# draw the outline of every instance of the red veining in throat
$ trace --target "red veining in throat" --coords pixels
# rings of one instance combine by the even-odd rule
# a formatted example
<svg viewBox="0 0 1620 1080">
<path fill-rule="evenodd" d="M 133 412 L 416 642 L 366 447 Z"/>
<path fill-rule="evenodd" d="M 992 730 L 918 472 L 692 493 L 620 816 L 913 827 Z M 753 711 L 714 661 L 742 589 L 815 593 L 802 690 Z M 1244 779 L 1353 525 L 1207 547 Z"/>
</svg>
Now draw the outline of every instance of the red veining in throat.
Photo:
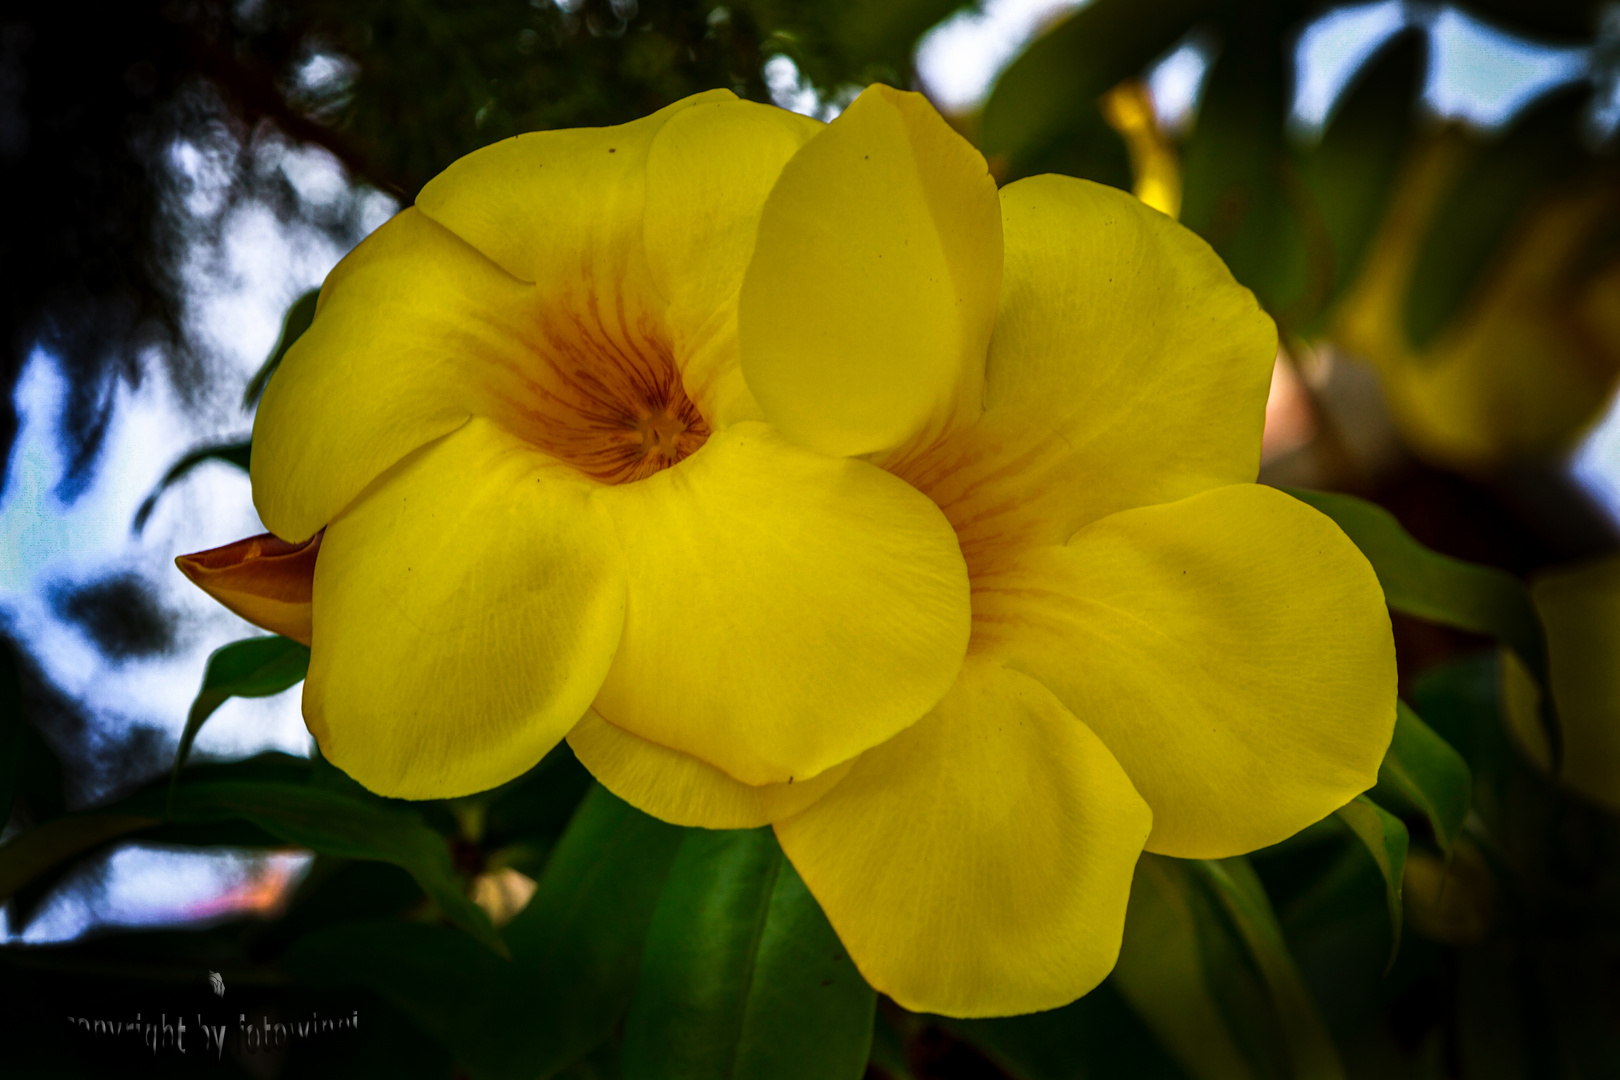
<svg viewBox="0 0 1620 1080">
<path fill-rule="evenodd" d="M 599 482 L 615 484 L 637 481 L 675 464 L 696 451 L 710 435 L 710 425 L 686 393 L 673 354 L 656 326 L 634 324 L 621 307 L 604 314 L 596 302 L 565 306 L 567 314 L 544 321 L 533 343 L 535 368 L 524 373 L 529 399 L 517 406 L 523 415 L 522 434 L 540 449 Z"/>
</svg>

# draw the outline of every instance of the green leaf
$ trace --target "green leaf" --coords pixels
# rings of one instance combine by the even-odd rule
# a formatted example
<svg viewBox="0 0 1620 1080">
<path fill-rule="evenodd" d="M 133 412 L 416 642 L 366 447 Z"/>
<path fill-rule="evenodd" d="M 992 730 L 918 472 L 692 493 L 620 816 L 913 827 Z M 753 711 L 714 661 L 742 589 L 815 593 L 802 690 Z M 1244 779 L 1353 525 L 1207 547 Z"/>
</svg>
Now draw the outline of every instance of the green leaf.
<svg viewBox="0 0 1620 1080">
<path fill-rule="evenodd" d="M 514 1063 L 514 1075 L 546 1076 L 578 1059 L 608 1037 L 631 1003 L 644 947 L 664 883 L 686 833 L 636 810 L 596 784 L 585 798 L 551 856 L 534 897 L 504 931 L 523 979 L 521 993 L 528 1004 L 525 1025 L 532 1035 L 532 1050 L 524 1060 Z"/>
<path fill-rule="evenodd" d="M 1387 970 L 1392 967 L 1399 949 L 1402 927 L 1402 904 L 1401 887 L 1409 839 L 1407 829 L 1401 821 L 1364 796 L 1359 796 L 1337 812 L 1337 816 L 1346 824 L 1370 854 L 1384 879 L 1391 941 Z"/>
<path fill-rule="evenodd" d="M 68 860 L 82 855 L 116 838 L 160 823 L 159 817 L 128 814 L 94 813 L 60 817 L 17 835 L 0 847 L 0 902 L 8 899 L 29 882 Z"/>
<path fill-rule="evenodd" d="M 1343 101 L 1330 118 L 1320 140 L 1300 155 L 1299 175 L 1320 222 L 1331 258 L 1327 292 L 1309 314 L 1314 318 L 1329 312 L 1333 300 L 1356 279 L 1370 240 L 1383 220 L 1412 135 L 1428 46 L 1426 32 L 1415 27 L 1393 35 L 1345 91 Z M 1301 330 L 1318 331 L 1322 325 L 1308 316 Z"/>
<path fill-rule="evenodd" d="M 307 674 L 310 652 L 308 647 L 284 637 L 268 636 L 241 640 L 216 649 L 207 662 L 201 688 L 191 707 L 178 747 L 171 782 L 177 783 L 198 731 L 207 719 L 230 697 L 263 697 L 278 694 L 303 681 Z"/>
<path fill-rule="evenodd" d="M 870 1054 L 868 1076 L 875 1071 L 880 1080 L 915 1080 L 908 1060 L 904 1038 L 889 1017 L 880 1011 L 875 1014 L 872 1044 Z"/>
<path fill-rule="evenodd" d="M 527 1049 L 525 1004 L 512 996 L 517 982 L 517 969 L 453 928 L 404 922 L 378 921 L 342 923 L 323 928 L 296 940 L 284 956 L 284 965 L 298 977 L 320 988 L 357 984 L 369 987 L 406 1015 L 450 1052 L 478 1080 L 525 1075 L 513 1066 Z"/>
<path fill-rule="evenodd" d="M 320 289 L 312 289 L 297 297 L 286 311 L 279 336 L 268 357 L 250 381 L 244 393 L 243 408 L 249 410 L 257 404 L 269 382 L 289 349 L 312 323 L 319 298 Z"/>
<path fill-rule="evenodd" d="M 392 863 L 407 871 L 450 921 L 502 957 L 508 950 L 485 914 L 466 896 L 444 837 L 423 824 L 417 812 L 373 800 L 364 800 L 307 785 L 260 781 L 187 780 L 169 792 L 170 817 L 178 823 L 203 823 L 233 820 L 247 821 L 288 844 L 309 848 L 319 854 Z M 141 805 L 136 798 L 119 805 Z"/>
<path fill-rule="evenodd" d="M 1215 1000 L 1199 953 L 1198 926 L 1182 883 L 1161 863 L 1144 859 L 1133 885 L 1125 937 L 1113 980 L 1121 994 L 1187 1072 L 1200 1080 L 1248 1080 L 1259 1075 L 1246 1059 Z"/>
<path fill-rule="evenodd" d="M 740 831 L 689 830 L 675 859 L 654 916 L 624 1037 L 623 1067 L 626 1080 L 860 1080 L 871 1050 L 876 996 L 854 966 L 819 907 L 767 829 Z"/>
<path fill-rule="evenodd" d="M 986 154 L 1009 157 L 1008 180 L 1042 171 L 1059 171 L 1129 189 L 1131 180 L 1124 142 L 1105 122 L 1097 101 L 1122 79 L 1141 74 L 1147 64 L 1182 36 L 1205 5 L 1197 0 L 1163 0 L 1150 6 L 1129 0 L 1093 0 L 1029 46 L 1001 75 L 980 116 L 980 143 Z"/>
<path fill-rule="evenodd" d="M 1186 863 L 1211 891 L 1235 927 L 1264 984 L 1277 1020 L 1277 1028 L 1285 1042 L 1290 1075 L 1296 1080 L 1343 1080 L 1345 1073 L 1339 1056 L 1317 1007 L 1291 955 L 1265 891 L 1247 860 L 1239 856 L 1222 860 L 1197 860 Z"/>
<path fill-rule="evenodd" d="M 473 1080 L 524 1080 L 555 1075 L 591 1051 L 611 1033 L 629 1005 L 655 906 L 684 832 L 638 812 L 597 785 L 584 800 L 558 846 L 528 906 L 506 927 L 513 960 L 506 963 L 446 928 L 387 922 L 357 922 L 328 927 L 300 939 L 289 951 L 286 964 L 301 977 L 322 985 L 358 984 L 370 987 L 414 1019 L 451 1051 Z"/>
<path fill-rule="evenodd" d="M 1370 561 L 1392 609 L 1422 619 L 1495 638 L 1516 651 L 1538 678 L 1544 679 L 1547 668 L 1545 636 L 1527 591 L 1519 579 L 1503 570 L 1470 563 L 1435 552 L 1418 542 L 1386 509 L 1350 495 L 1286 488 L 1287 493 L 1332 518 Z"/>
<path fill-rule="evenodd" d="M 25 820 L 36 824 L 64 813 L 63 767 L 55 752 L 30 721 L 28 705 L 23 692 L 23 656 L 9 639 L 0 634 L 0 827 L 19 811 L 25 811 Z"/>
<path fill-rule="evenodd" d="M 1139 862 L 1131 892 L 1123 942 L 1112 979 L 1121 994 L 1183 1068 L 1197 1080 L 1258 1080 L 1262 1075 L 1246 1057 L 1214 995 L 1198 939 L 1203 929 L 1193 907 L 1197 898 L 1189 894 L 1185 863 L 1149 855 Z"/>
<path fill-rule="evenodd" d="M 1579 141 L 1581 118 L 1591 92 L 1585 83 L 1555 92 L 1514 119 L 1508 131 L 1476 154 L 1441 205 L 1417 255 L 1404 313 L 1407 335 L 1415 348 L 1422 351 L 1462 310 L 1496 260 L 1506 238 L 1525 212 L 1557 185 L 1565 184 L 1591 160 Z M 1572 280 L 1564 286 L 1573 290 L 1581 283 Z"/>
<path fill-rule="evenodd" d="M 17 795 L 24 750 L 24 738 L 30 727 L 14 650 L 9 641 L 0 638 L 0 822 L 9 821 Z"/>
<path fill-rule="evenodd" d="M 1453 845 L 1471 806 L 1473 785 L 1471 772 L 1465 760 L 1454 748 L 1431 729 L 1405 702 L 1398 702 L 1396 723 L 1390 748 L 1380 768 L 1378 785 L 1372 794 L 1380 802 L 1410 805 L 1425 816 L 1443 853 L 1449 858 Z"/>
<path fill-rule="evenodd" d="M 1421 619 L 1492 637 L 1515 652 L 1542 689 L 1538 716 L 1549 753 L 1551 770 L 1556 774 L 1562 767 L 1563 736 L 1550 690 L 1546 634 L 1525 585 L 1511 573 L 1445 556 L 1422 545 L 1384 508 L 1350 495 L 1284 488 L 1291 495 L 1332 518 L 1371 563 L 1391 609 Z"/>
<path fill-rule="evenodd" d="M 1182 221 L 1215 248 L 1240 283 L 1254 290 L 1262 305 L 1289 329 L 1320 301 L 1330 281 L 1331 257 L 1319 242 L 1309 247 L 1302 223 L 1303 188 L 1290 171 L 1293 156 L 1284 136 L 1290 100 L 1287 57 L 1278 44 L 1293 4 L 1235 4 L 1218 15 L 1221 47 L 1206 82 L 1196 124 L 1184 147 Z"/>
<path fill-rule="evenodd" d="M 161 495 L 170 487 L 201 465 L 211 461 L 220 461 L 237 467 L 245 472 L 250 468 L 251 441 L 233 441 L 199 446 L 189 451 L 174 463 L 138 508 L 133 520 L 132 529 L 137 534 L 143 530 Z"/>
<path fill-rule="evenodd" d="M 930 1019 L 977 1049 L 1008 1076 L 1017 1080 L 1088 1080 L 1119 1077 L 1134 1080 L 1185 1080 L 1186 1075 L 1164 1051 L 1152 1032 L 1140 1022 L 1110 979 L 1072 1004 L 1050 1011 L 997 1019 L 966 1020 Z"/>
</svg>

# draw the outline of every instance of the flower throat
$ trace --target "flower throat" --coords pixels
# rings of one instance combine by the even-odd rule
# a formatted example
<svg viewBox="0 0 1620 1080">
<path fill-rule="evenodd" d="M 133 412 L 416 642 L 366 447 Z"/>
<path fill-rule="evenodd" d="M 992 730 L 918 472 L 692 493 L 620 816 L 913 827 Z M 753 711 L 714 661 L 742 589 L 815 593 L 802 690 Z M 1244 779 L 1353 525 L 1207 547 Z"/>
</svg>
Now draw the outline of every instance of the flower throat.
<svg viewBox="0 0 1620 1080">
<path fill-rule="evenodd" d="M 601 483 L 618 484 L 641 480 L 688 457 L 707 440 L 711 428 L 684 389 L 672 352 L 660 336 L 602 317 L 594 305 L 585 305 L 579 314 L 542 325 L 534 350 L 535 369 L 525 373 L 534 393 L 523 410 L 529 422 L 522 434 L 541 450 Z"/>
</svg>

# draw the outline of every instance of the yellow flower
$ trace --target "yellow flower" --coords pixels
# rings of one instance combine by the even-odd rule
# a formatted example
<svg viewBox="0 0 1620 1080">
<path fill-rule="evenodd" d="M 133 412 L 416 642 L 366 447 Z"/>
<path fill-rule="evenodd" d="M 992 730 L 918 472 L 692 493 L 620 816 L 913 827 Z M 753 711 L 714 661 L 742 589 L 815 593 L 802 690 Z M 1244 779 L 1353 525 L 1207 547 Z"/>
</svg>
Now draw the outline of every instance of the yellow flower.
<svg viewBox="0 0 1620 1080">
<path fill-rule="evenodd" d="M 869 982 L 909 1008 L 966 1017 L 1058 1007 L 1091 989 L 1113 966 L 1138 854 L 1222 857 L 1280 840 L 1371 786 L 1394 723 L 1394 659 L 1388 619 L 1371 567 L 1327 518 L 1255 480 L 1275 329 L 1200 239 L 1126 194 L 1075 179 L 1039 176 L 997 191 L 983 159 L 918 96 L 875 86 L 828 126 L 714 91 L 619 128 L 534 133 L 461 159 L 332 272 L 315 319 L 266 390 L 255 430 L 254 497 L 266 526 L 292 544 L 324 531 L 313 573 L 312 652 L 304 713 L 326 756 L 377 792 L 406 797 L 458 796 L 519 775 L 562 737 L 604 785 L 639 808 L 675 823 L 725 829 L 769 824 Z"/>
</svg>

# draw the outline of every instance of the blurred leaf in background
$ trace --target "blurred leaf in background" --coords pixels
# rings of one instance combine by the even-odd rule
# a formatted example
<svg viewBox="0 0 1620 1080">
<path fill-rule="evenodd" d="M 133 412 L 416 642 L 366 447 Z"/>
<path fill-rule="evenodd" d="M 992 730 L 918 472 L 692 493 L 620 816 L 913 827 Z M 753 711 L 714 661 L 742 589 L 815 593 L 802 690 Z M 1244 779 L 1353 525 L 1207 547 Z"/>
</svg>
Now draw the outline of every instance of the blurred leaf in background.
<svg viewBox="0 0 1620 1080">
<path fill-rule="evenodd" d="M 1613 51 L 1599 42 L 1599 4 L 1477 5 L 1503 32 L 1590 48 L 1584 78 L 1515 115 L 1502 130 L 1488 131 L 1424 114 L 1425 67 L 1441 13 L 1394 7 L 1399 24 L 1361 65 L 1318 131 L 1300 131 L 1293 109 L 1298 35 L 1325 7 L 1297 0 L 1205 0 L 1148 8 L 1119 0 L 1096 0 L 1038 39 L 1004 74 L 976 122 L 983 147 L 1005 164 L 1005 180 L 1052 169 L 1130 188 L 1127 144 L 1105 120 L 1107 93 L 1181 46 L 1207 65 L 1194 121 L 1179 145 L 1183 221 L 1206 238 L 1277 319 L 1289 352 L 1325 341 L 1378 368 L 1395 424 L 1412 450 L 1441 465 L 1473 471 L 1493 470 L 1516 458 L 1543 458 L 1568 449 L 1606 404 L 1620 375 L 1620 178 L 1594 116 Z"/>
</svg>

